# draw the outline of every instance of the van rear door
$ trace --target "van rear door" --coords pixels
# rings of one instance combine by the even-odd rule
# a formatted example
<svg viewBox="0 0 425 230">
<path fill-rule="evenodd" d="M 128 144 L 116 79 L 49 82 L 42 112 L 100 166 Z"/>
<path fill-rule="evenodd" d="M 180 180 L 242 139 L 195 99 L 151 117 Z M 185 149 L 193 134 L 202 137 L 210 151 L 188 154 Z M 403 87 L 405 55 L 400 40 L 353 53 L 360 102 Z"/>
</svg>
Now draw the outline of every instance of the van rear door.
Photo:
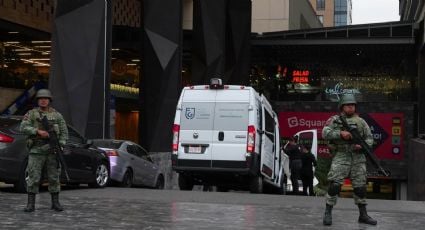
<svg viewBox="0 0 425 230">
<path fill-rule="evenodd" d="M 305 130 L 297 132 L 294 136 L 295 137 L 298 144 L 302 145 L 312 152 L 311 153 L 315 156 L 316 160 L 317 158 L 317 130 L 315 129 L 311 129 L 313 130 Z"/>
<path fill-rule="evenodd" d="M 198 167 L 211 167 L 211 153 L 212 145 L 211 147 L 214 125 L 214 117 L 216 90 L 205 90 L 189 89 L 184 91 L 182 99 L 182 107 L 180 119 L 180 146 L 178 150 L 179 166 Z"/>
<path fill-rule="evenodd" d="M 261 140 L 261 167 L 260 169 L 263 176 L 270 179 L 274 179 L 274 171 L 276 160 L 278 155 L 278 151 L 276 151 L 276 145 L 277 139 L 276 132 L 277 134 L 276 126 L 277 118 L 266 98 L 262 94 L 261 98 L 262 102 L 261 104 L 262 110 L 262 115 Z"/>
<path fill-rule="evenodd" d="M 246 168 L 247 134 L 249 119 L 249 115 L 250 89 L 225 89 L 217 91 L 214 122 L 214 127 L 212 137 L 212 167 L 219 168 Z"/>
</svg>

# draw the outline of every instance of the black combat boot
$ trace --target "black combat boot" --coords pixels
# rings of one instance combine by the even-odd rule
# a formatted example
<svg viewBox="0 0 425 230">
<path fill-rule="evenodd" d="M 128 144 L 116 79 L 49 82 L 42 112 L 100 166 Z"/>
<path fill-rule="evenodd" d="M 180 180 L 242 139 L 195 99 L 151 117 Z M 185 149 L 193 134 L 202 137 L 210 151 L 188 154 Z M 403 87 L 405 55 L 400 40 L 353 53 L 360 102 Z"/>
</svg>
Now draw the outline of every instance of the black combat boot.
<svg viewBox="0 0 425 230">
<path fill-rule="evenodd" d="M 328 204 L 326 204 L 326 208 L 325 213 L 323 220 L 323 224 L 326 225 L 332 225 L 332 210 L 333 206 Z"/>
<path fill-rule="evenodd" d="M 366 209 L 366 205 L 364 204 L 360 204 L 358 205 L 360 214 L 359 217 L 358 221 L 359 223 L 363 223 L 371 225 L 377 225 L 377 221 L 372 218 L 369 216 L 368 215 Z"/>
<path fill-rule="evenodd" d="M 59 193 L 51 193 L 52 203 L 51 209 L 55 210 L 56 211 L 62 211 L 64 210 L 62 206 L 60 205 L 59 200 Z"/>
<path fill-rule="evenodd" d="M 35 200 L 36 194 L 34 193 L 28 193 L 28 198 L 27 207 L 23 210 L 26 212 L 34 212 L 35 210 Z"/>
</svg>

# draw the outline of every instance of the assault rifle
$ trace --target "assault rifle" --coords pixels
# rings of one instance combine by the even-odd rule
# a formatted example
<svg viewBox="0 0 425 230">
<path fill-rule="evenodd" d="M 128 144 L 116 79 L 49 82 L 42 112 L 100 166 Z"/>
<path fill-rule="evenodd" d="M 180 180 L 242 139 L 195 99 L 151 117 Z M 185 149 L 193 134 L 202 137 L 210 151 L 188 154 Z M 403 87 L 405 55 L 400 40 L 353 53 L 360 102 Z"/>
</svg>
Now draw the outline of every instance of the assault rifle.
<svg viewBox="0 0 425 230">
<path fill-rule="evenodd" d="M 42 125 L 44 130 L 48 132 L 49 136 L 48 143 L 50 147 L 50 151 L 56 155 L 58 163 L 58 169 L 60 163 L 64 169 L 65 175 L 68 182 L 70 181 L 70 179 L 68 173 L 68 169 L 64 159 L 63 152 L 63 151 L 59 143 L 59 141 L 57 135 L 55 131 L 49 124 L 48 120 L 46 116 L 43 116 L 41 120 Z"/>
<path fill-rule="evenodd" d="M 344 116 L 339 116 L 343 126 L 346 130 L 347 131 L 351 133 L 353 139 L 355 144 L 359 144 L 362 148 L 362 151 L 371 162 L 378 170 L 379 172 L 388 177 L 391 174 L 384 169 L 383 169 L 373 153 L 372 149 L 369 146 L 361 136 L 357 128 L 350 126 L 349 125 L 346 120 Z"/>
</svg>

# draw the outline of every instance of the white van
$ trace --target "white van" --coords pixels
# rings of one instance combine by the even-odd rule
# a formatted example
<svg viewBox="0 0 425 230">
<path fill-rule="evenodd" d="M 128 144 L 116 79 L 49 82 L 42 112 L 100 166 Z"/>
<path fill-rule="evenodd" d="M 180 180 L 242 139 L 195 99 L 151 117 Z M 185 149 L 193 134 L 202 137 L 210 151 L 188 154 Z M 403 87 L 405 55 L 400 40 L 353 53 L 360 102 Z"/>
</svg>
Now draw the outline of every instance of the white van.
<svg viewBox="0 0 425 230">
<path fill-rule="evenodd" d="M 281 165 L 280 143 L 278 117 L 265 97 L 259 94 L 251 87 L 231 85 L 222 85 L 220 79 L 212 79 L 210 85 L 202 85 L 186 87 L 183 89 L 178 103 L 173 127 L 172 162 L 173 169 L 179 173 L 179 186 L 181 190 L 192 190 L 194 185 L 216 185 L 219 191 L 224 191 L 230 189 L 248 189 L 254 193 L 261 193 L 263 189 L 263 181 L 284 192 L 283 179 L 283 172 Z"/>
</svg>

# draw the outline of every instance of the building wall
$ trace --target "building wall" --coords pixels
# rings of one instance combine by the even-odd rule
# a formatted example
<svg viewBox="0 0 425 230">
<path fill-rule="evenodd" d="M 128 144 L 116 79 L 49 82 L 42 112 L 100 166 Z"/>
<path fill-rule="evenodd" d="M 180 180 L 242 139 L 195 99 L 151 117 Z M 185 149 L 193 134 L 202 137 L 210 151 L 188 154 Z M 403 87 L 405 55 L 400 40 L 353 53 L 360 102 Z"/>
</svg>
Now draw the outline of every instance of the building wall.
<svg viewBox="0 0 425 230">
<path fill-rule="evenodd" d="M 112 10 L 113 14 L 112 23 L 114 25 L 124 26 L 135 27 L 140 27 L 141 23 L 141 2 L 138 0 L 112 0 Z"/>
<path fill-rule="evenodd" d="M 423 0 L 400 0 L 399 5 L 399 10 L 400 20 L 403 21 L 420 21 L 424 19 L 424 15 L 425 13 L 424 9 L 425 1 Z"/>
<path fill-rule="evenodd" d="M 0 18 L 10 22 L 41 30 L 47 32 L 51 32 L 51 24 L 54 16 L 56 0 L 0 0 Z M 140 27 L 141 15 L 141 2 L 138 0 L 112 0 L 112 7 L 113 17 L 112 21 L 113 25 L 136 27 Z"/>
<path fill-rule="evenodd" d="M 30 0 L 0 0 L 0 19 L 4 19 L 4 20 L 22 25 L 33 28 L 36 28 L 42 31 L 49 32 L 51 31 L 51 22 L 53 17 L 55 6 L 54 6 L 56 1 L 52 0 L 36 0 L 38 1 Z"/>
<path fill-rule="evenodd" d="M 324 9 L 318 9 L 317 4 L 318 0 L 309 0 L 313 8 L 318 16 L 323 16 L 323 26 L 326 27 L 333 27 L 334 25 L 334 0 L 322 0 L 320 1 L 324 1 L 325 5 Z"/>
<path fill-rule="evenodd" d="M 308 1 L 290 0 L 289 3 L 289 17 L 290 15 L 289 24 L 289 30 L 308 29 L 313 28 L 317 28 L 322 27 L 322 24 L 316 16 L 314 12 L 314 10 L 311 5 Z"/>
<path fill-rule="evenodd" d="M 193 28 L 193 0 L 183 0 L 183 29 L 186 30 L 192 30 Z"/>
<path fill-rule="evenodd" d="M 111 137 L 113 138 L 123 140 L 130 140 L 136 143 L 138 143 L 139 137 L 139 133 L 137 127 L 138 122 L 139 124 L 139 113 L 136 111 L 131 111 L 129 112 L 116 112 L 115 123 L 115 137 Z"/>
<path fill-rule="evenodd" d="M 252 0 L 252 11 L 251 32 L 259 33 L 277 31 L 283 31 L 291 29 L 297 29 L 316 28 L 322 26 L 316 18 L 314 11 L 308 1 L 309 0 Z M 184 0 L 183 13 L 183 29 L 188 30 L 192 30 L 193 20 L 193 0 Z"/>
<path fill-rule="evenodd" d="M 424 152 L 425 146 L 425 138 L 416 138 L 410 140 L 410 152 L 411 156 L 408 163 L 409 167 L 408 168 L 408 178 L 409 178 L 407 190 L 407 199 L 410 200 L 421 201 L 425 201 L 425 177 L 423 177 L 423 170 L 425 166 L 425 156 Z"/>
<path fill-rule="evenodd" d="M 289 4 L 290 0 L 252 0 L 252 20 L 251 31 L 258 33 L 274 31 L 278 31 L 289 30 Z"/>
</svg>

